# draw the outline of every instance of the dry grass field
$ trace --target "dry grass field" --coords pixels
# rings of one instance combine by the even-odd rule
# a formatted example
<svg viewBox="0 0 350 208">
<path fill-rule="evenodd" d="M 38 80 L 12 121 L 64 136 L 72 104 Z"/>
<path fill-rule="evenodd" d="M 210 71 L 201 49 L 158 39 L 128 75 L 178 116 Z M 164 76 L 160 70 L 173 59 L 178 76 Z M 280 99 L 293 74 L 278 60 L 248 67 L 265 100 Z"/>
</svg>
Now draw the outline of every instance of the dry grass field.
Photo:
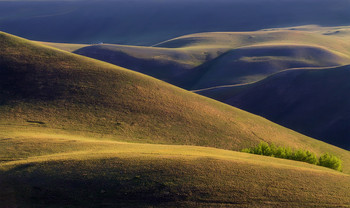
<svg viewBox="0 0 350 208">
<path fill-rule="evenodd" d="M 0 33 L 0 120 L 0 202 L 2 207 L 169 207 L 348 207 L 350 200 L 350 152 L 300 134 L 247 112 L 179 88 L 142 74 L 110 64 L 59 50 L 4 33 Z M 343 173 L 326 168 L 299 162 L 242 153 L 236 151 L 259 143 L 261 141 L 272 142 L 279 145 L 311 150 L 317 154 L 329 152 L 340 157 L 344 163 Z"/>
</svg>

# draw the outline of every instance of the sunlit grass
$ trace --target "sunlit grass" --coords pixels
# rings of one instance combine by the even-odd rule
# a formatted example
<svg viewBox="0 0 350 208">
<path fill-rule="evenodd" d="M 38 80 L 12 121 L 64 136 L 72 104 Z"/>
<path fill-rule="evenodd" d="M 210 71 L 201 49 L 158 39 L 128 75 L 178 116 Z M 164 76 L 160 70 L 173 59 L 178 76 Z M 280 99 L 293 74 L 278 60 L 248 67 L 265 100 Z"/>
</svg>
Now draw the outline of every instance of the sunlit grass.
<svg viewBox="0 0 350 208">
<path fill-rule="evenodd" d="M 111 207 L 126 206 L 130 207 L 141 206 L 175 207 L 228 206 L 245 205 L 268 207 L 275 204 L 280 206 L 287 203 L 290 207 L 311 206 L 346 206 L 349 202 L 349 152 L 302 135 L 271 122 L 263 118 L 170 85 L 150 77 L 102 62 L 46 47 L 0 32 L 0 43 L 4 48 L 0 52 L 0 65 L 6 76 L 0 76 L 0 168 L 0 201 L 4 207 L 22 206 L 47 207 L 107 205 Z M 344 174 L 333 170 L 304 163 L 235 152 L 223 149 L 239 150 L 244 147 L 256 144 L 261 141 L 272 142 L 298 148 L 307 148 L 317 153 L 330 152 L 339 155 L 344 161 Z"/>
<path fill-rule="evenodd" d="M 280 206 L 288 202 L 288 207 L 309 206 L 344 206 L 349 203 L 349 176 L 332 170 L 304 163 L 212 148 L 177 145 L 135 144 L 117 142 L 82 140 L 67 140 L 63 143 L 74 148 L 65 152 L 32 157 L 2 164 L 0 176 L 8 178 L 8 182 L 17 177 L 17 182 L 13 181 L 11 186 L 16 190 L 15 197 L 21 194 L 21 200 L 26 203 L 37 204 L 31 197 L 41 197 L 42 203 L 47 206 L 68 203 L 86 204 L 85 200 L 89 198 L 91 204 L 100 204 L 107 199 L 112 207 L 124 202 L 126 207 L 134 207 L 133 202 L 143 206 L 153 204 L 153 206 L 179 206 L 187 204 L 186 207 L 211 206 L 217 207 L 223 202 L 229 207 L 239 203 L 251 206 L 258 203 L 260 207 L 267 207 L 272 203 Z M 59 148 L 57 144 L 64 141 L 57 139 L 42 139 L 36 140 L 23 138 L 19 140 L 13 140 L 14 143 L 23 142 L 28 144 L 34 141 L 41 145 L 40 149 L 44 150 L 51 145 Z M 49 192 L 54 196 L 61 196 L 58 198 L 47 198 L 43 197 L 44 192 Z M 11 196 L 15 193 L 8 192 L 7 196 Z M 0 193 L 5 193 L 6 189 L 2 189 Z M 9 202 L 10 197 L 2 202 Z"/>
</svg>

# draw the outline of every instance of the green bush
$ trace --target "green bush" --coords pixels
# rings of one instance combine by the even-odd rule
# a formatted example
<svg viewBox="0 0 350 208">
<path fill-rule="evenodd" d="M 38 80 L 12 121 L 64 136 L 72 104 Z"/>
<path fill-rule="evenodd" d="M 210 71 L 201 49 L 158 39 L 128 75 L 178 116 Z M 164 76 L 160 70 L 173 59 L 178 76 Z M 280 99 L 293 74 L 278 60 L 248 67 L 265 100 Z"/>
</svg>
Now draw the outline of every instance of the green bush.
<svg viewBox="0 0 350 208">
<path fill-rule="evenodd" d="M 342 161 L 337 157 L 328 153 L 324 153 L 319 159 L 319 165 L 322 166 L 334 169 L 340 171 L 342 171 Z"/>
<path fill-rule="evenodd" d="M 311 164 L 317 164 L 318 162 L 317 156 L 313 153 L 308 151 L 306 151 L 306 155 L 305 162 L 307 162 Z"/>
<path fill-rule="evenodd" d="M 254 147 L 242 149 L 241 151 L 244 152 L 254 154 L 269 156 L 280 158 L 293 160 L 305 162 L 330 168 L 340 171 L 342 171 L 342 161 L 337 157 L 328 153 L 324 154 L 318 159 L 316 155 L 313 153 L 307 150 L 293 150 L 290 148 L 283 147 L 274 145 L 273 143 L 269 144 L 265 142 L 261 142 L 260 144 Z"/>
</svg>

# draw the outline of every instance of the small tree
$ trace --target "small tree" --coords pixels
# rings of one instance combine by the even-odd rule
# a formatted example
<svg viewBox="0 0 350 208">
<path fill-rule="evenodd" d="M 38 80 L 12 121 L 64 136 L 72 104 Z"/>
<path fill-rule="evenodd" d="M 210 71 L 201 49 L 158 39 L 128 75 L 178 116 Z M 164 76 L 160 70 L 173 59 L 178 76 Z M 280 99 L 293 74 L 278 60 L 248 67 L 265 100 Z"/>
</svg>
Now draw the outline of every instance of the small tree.
<svg viewBox="0 0 350 208">
<path fill-rule="evenodd" d="M 289 159 L 293 160 L 294 156 L 294 154 L 291 148 L 289 147 L 287 148 L 285 148 L 285 159 Z"/>
<path fill-rule="evenodd" d="M 307 162 L 311 164 L 317 164 L 318 160 L 315 154 L 309 151 L 306 151 L 306 155 L 305 162 Z"/>
<path fill-rule="evenodd" d="M 287 158 L 286 152 L 286 148 L 282 147 L 277 147 L 279 148 L 276 148 L 274 155 L 275 157 L 282 158 Z"/>
<path fill-rule="evenodd" d="M 264 142 L 260 143 L 262 154 L 262 155 L 271 156 L 272 156 L 272 152 L 270 147 L 268 143 Z"/>
<path fill-rule="evenodd" d="M 337 157 L 328 153 L 324 153 L 319 159 L 319 165 L 322 166 L 334 169 L 340 171 L 342 171 L 342 161 Z"/>
<path fill-rule="evenodd" d="M 306 156 L 306 155 L 303 150 L 297 150 L 293 155 L 293 160 L 299 161 L 303 161 Z"/>
</svg>

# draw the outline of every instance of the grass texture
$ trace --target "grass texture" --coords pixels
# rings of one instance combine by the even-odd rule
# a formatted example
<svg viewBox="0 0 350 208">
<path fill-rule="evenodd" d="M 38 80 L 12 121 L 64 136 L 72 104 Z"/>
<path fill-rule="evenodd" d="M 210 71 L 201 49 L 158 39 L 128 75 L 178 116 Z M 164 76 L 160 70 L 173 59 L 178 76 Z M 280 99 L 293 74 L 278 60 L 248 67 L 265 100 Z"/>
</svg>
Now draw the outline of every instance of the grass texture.
<svg viewBox="0 0 350 208">
<path fill-rule="evenodd" d="M 260 117 L 221 103 L 181 89 L 142 74 L 99 61 L 55 49 L 1 32 L 0 70 L 0 202 L 2 207 L 181 207 L 268 207 L 275 206 L 298 207 L 346 207 L 349 203 L 350 152 L 299 134 Z M 271 142 L 281 145 L 309 149 L 316 153 L 329 152 L 340 156 L 344 163 L 344 173 L 304 163 L 225 150 L 230 149 L 238 150 L 256 144 L 261 141 Z"/>
</svg>

